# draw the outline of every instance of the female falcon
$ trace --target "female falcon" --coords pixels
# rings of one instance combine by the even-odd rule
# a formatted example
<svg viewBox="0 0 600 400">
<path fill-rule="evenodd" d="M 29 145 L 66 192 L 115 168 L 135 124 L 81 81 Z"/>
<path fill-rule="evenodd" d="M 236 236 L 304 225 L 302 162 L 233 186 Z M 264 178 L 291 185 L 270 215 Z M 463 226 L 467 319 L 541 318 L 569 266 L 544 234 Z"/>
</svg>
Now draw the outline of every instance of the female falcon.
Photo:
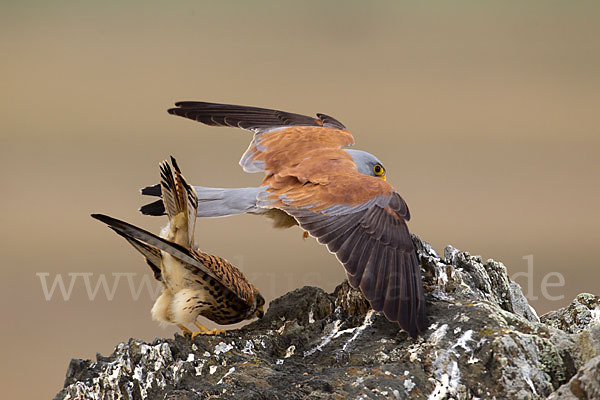
<svg viewBox="0 0 600 400">
<path fill-rule="evenodd" d="M 239 162 L 245 172 L 264 172 L 266 175 L 260 187 L 227 189 L 220 188 L 195 187 L 199 198 L 198 217 L 215 217 L 245 213 L 264 214 L 274 218 L 276 226 L 285 227 L 297 224 L 333 252 L 345 268 L 350 285 L 360 289 L 375 311 L 382 311 L 386 317 L 415 337 L 426 329 L 425 302 L 419 262 L 406 224 L 410 217 L 408 207 L 402 198 L 386 180 L 386 170 L 378 158 L 366 152 L 344 148 L 354 144 L 354 138 L 338 120 L 323 114 L 317 114 L 317 118 L 275 110 L 252 107 L 200 102 L 184 101 L 177 104 L 167 112 L 213 126 L 226 126 L 243 128 L 254 132 L 253 140 Z M 151 215 L 163 215 L 164 204 L 160 200 L 140 208 L 141 213 Z M 143 195 L 161 196 L 161 187 L 156 185 L 141 190 Z"/>
<path fill-rule="evenodd" d="M 153 319 L 159 322 L 175 324 L 187 335 L 210 334 L 215 335 L 225 332 L 221 329 L 208 330 L 196 320 L 201 315 L 219 324 L 231 324 L 255 317 L 261 318 L 263 314 L 264 299 L 254 285 L 249 282 L 239 270 L 225 259 L 205 253 L 196 249 L 194 242 L 194 232 L 198 201 L 195 191 L 184 179 L 174 158 L 170 158 L 174 169 L 165 161 L 160 165 L 162 179 L 161 186 L 164 204 L 169 221 L 158 236 L 122 221 L 100 214 L 93 214 L 92 217 L 105 223 L 143 255 L 154 273 L 155 278 L 163 283 L 162 294 L 158 297 L 151 311 Z M 185 325 L 194 323 L 199 330 L 192 333 Z"/>
</svg>

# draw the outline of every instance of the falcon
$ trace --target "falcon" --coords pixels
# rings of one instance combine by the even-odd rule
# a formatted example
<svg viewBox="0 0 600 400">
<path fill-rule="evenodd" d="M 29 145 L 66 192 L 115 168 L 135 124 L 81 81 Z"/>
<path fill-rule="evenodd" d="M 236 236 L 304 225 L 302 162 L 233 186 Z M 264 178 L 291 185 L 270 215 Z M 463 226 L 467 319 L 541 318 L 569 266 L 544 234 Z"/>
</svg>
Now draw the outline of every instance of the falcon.
<svg viewBox="0 0 600 400">
<path fill-rule="evenodd" d="M 217 217 L 245 213 L 262 214 L 273 218 L 275 227 L 286 227 L 298 225 L 334 253 L 345 269 L 350 285 L 360 290 L 375 311 L 382 311 L 388 320 L 395 322 L 413 338 L 426 330 L 425 302 L 419 261 L 407 226 L 410 216 L 407 204 L 386 180 L 386 170 L 381 161 L 368 152 L 346 148 L 354 144 L 354 138 L 341 122 L 325 114 L 317 114 L 317 118 L 281 111 L 254 107 L 191 101 L 177 102 L 168 112 L 209 125 L 241 128 L 253 132 L 253 139 L 240 161 L 243 170 L 250 173 L 262 172 L 266 175 L 260 187 L 236 188 L 224 188 L 194 187 L 199 197 L 198 217 Z M 149 215 L 162 215 L 165 211 L 163 201 L 159 200 L 141 207 L 140 212 Z M 142 189 L 143 195 L 162 196 L 162 186 L 156 185 Z"/>
<path fill-rule="evenodd" d="M 231 324 L 255 317 L 262 318 L 263 314 L 264 299 L 254 285 L 250 283 L 238 269 L 223 258 L 205 253 L 195 248 L 194 233 L 198 201 L 196 193 L 183 177 L 175 159 L 171 157 L 172 168 L 166 161 L 161 164 L 161 187 L 163 205 L 169 220 L 159 236 L 153 234 L 130 224 L 102 214 L 92 214 L 92 217 L 103 222 L 125 239 L 144 256 L 156 279 L 162 282 L 163 288 L 151 311 L 153 319 L 164 324 L 174 324 L 180 328 L 184 334 L 194 337 L 200 334 L 217 335 L 225 332 L 221 329 L 209 330 L 196 320 L 201 315 L 221 325 Z M 192 333 L 185 325 L 194 324 L 200 329 Z"/>
</svg>

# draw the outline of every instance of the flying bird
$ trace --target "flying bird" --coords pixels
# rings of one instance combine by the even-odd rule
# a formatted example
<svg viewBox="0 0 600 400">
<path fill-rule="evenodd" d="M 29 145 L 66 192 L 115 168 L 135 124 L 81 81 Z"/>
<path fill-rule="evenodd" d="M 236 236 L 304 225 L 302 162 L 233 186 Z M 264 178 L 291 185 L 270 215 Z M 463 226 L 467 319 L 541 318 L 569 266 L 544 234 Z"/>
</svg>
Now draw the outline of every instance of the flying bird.
<svg viewBox="0 0 600 400">
<path fill-rule="evenodd" d="M 171 157 L 172 168 L 166 161 L 161 164 L 161 188 L 163 204 L 169 220 L 159 236 L 153 234 L 130 224 L 105 215 L 92 213 L 92 217 L 105 223 L 128 242 L 145 257 L 156 279 L 163 283 L 162 294 L 158 297 L 151 311 L 153 319 L 161 323 L 174 324 L 180 328 L 185 335 L 190 334 L 194 337 L 199 334 L 217 335 L 223 333 L 224 329 L 209 330 L 196 320 L 201 315 L 221 325 L 231 324 L 255 317 L 263 318 L 264 299 L 254 285 L 250 283 L 238 269 L 223 258 L 205 253 L 197 249 L 194 243 L 194 232 L 198 202 L 196 193 L 183 177 L 175 159 Z M 192 333 L 185 325 L 194 324 L 200 329 Z"/>
<path fill-rule="evenodd" d="M 426 329 L 425 302 L 419 262 L 407 226 L 410 216 L 407 204 L 386 180 L 386 170 L 381 161 L 368 152 L 346 148 L 354 144 L 354 138 L 341 122 L 325 114 L 317 114 L 317 118 L 275 110 L 254 107 L 189 101 L 178 103 L 167 112 L 212 126 L 224 126 L 240 128 L 254 132 L 252 141 L 240 161 L 243 170 L 250 173 L 265 172 L 265 177 L 260 187 L 224 188 L 194 187 L 200 198 L 197 217 L 217 217 L 245 213 L 262 214 L 273 218 L 276 228 L 298 225 L 334 253 L 345 268 L 350 285 L 360 289 L 375 311 L 382 311 L 386 317 L 415 337 Z M 144 206 L 139 210 L 144 214 L 161 215 L 165 212 L 163 202 L 159 200 Z M 161 196 L 164 190 L 159 184 L 142 189 L 142 195 Z"/>
</svg>

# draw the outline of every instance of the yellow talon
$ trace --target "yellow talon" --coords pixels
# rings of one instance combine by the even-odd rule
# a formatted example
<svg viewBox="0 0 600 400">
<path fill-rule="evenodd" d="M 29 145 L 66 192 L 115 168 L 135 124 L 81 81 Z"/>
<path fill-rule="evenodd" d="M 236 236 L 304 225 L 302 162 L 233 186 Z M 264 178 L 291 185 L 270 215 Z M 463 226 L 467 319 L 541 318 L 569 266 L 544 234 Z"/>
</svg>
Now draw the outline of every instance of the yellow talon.
<svg viewBox="0 0 600 400">
<path fill-rule="evenodd" d="M 217 336 L 225 333 L 225 329 L 217 329 L 215 328 L 211 330 L 209 330 L 201 324 L 195 320 L 194 324 L 199 328 L 199 330 L 192 333 L 191 332 L 192 339 L 199 335 L 210 335 Z"/>
<path fill-rule="evenodd" d="M 192 335 L 193 338 L 193 332 L 183 325 L 179 324 L 177 326 L 181 329 L 183 337 L 184 336 L 188 336 Z"/>
<path fill-rule="evenodd" d="M 209 335 L 216 336 L 226 333 L 225 332 L 225 330 L 221 329 L 216 329 L 215 327 L 215 329 L 208 331 L 196 331 L 192 333 L 192 339 L 199 335 L 204 335 L 211 336 Z"/>
</svg>

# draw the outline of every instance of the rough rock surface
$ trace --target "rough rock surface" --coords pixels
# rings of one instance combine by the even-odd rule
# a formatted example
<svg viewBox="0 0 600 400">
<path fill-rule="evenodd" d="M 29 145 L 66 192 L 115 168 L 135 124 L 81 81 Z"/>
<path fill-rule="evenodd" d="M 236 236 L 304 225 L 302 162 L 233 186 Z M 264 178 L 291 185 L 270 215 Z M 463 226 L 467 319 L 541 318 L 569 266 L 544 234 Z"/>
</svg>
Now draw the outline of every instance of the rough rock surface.
<svg viewBox="0 0 600 400">
<path fill-rule="evenodd" d="M 64 388 L 55 399 L 206 399 L 346 399 L 527 399 L 560 398 L 597 399 L 600 355 L 600 298 L 587 294 L 579 295 L 570 306 L 539 318 L 524 297 L 519 286 L 509 280 L 504 264 L 491 260 L 485 261 L 447 246 L 443 257 L 438 256 L 429 245 L 414 237 L 421 260 L 431 325 L 424 335 L 414 340 L 379 313 L 373 313 L 360 293 L 343 283 L 330 295 L 315 287 L 297 289 L 273 301 L 263 319 L 218 337 L 158 339 L 148 344 L 135 339 L 119 344 L 109 357 L 98 356 L 96 361 L 73 359 L 69 366 Z"/>
<path fill-rule="evenodd" d="M 579 295 L 571 302 L 569 306 L 546 314 L 541 317 L 541 321 L 546 324 L 563 330 L 570 333 L 579 333 L 589 328 L 591 322 L 600 320 L 600 297 L 590 294 L 584 293 Z"/>
<path fill-rule="evenodd" d="M 594 358 L 586 363 L 569 382 L 561 386 L 557 391 L 550 395 L 549 399 L 557 400 L 558 399 L 572 400 L 579 399 L 600 399 L 600 356 Z"/>
</svg>

